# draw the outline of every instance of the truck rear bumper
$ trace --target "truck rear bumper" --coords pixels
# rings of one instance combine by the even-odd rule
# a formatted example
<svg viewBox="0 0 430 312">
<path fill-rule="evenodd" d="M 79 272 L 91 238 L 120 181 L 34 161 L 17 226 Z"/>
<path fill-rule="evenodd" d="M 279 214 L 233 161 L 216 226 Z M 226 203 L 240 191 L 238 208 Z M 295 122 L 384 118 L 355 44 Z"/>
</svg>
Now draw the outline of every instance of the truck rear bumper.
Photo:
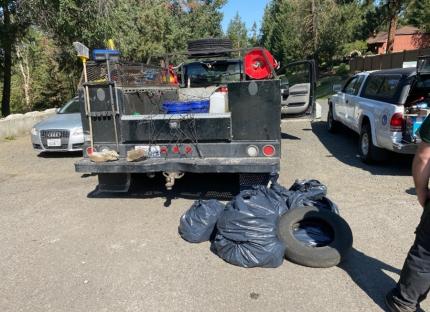
<svg viewBox="0 0 430 312">
<path fill-rule="evenodd" d="M 137 173 L 160 172 L 164 171 L 171 172 L 178 171 L 183 172 L 206 173 L 265 173 L 278 172 L 280 168 L 280 157 L 252 158 L 224 158 L 218 157 L 216 158 L 198 158 L 176 159 L 163 159 L 157 158 L 134 162 L 128 162 L 124 159 L 120 159 L 116 161 L 101 163 L 95 163 L 86 158 L 75 163 L 75 168 L 76 172 L 94 173 Z"/>
<path fill-rule="evenodd" d="M 406 154 L 415 154 L 416 150 L 417 150 L 418 144 L 414 143 L 409 143 L 405 144 L 399 143 L 394 143 L 393 146 L 393 151 L 397 153 Z"/>
</svg>

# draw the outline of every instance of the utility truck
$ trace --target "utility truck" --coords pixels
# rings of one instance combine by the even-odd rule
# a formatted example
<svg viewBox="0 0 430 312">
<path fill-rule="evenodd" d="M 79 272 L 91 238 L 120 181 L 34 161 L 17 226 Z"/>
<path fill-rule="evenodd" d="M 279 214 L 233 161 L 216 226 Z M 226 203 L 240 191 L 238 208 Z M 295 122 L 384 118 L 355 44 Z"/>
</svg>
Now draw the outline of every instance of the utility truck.
<svg viewBox="0 0 430 312">
<path fill-rule="evenodd" d="M 223 39 L 203 39 L 189 42 L 187 52 L 164 56 L 159 66 L 121 62 L 116 51 L 93 51 L 93 61 L 87 62 L 79 89 L 83 126 L 86 137 L 83 159 L 74 164 L 77 172 L 97 173 L 100 191 L 115 192 L 126 192 L 130 186 L 131 174 L 144 173 L 150 176 L 161 173 L 165 176 L 167 189 L 172 189 L 176 180 L 188 172 L 199 173 L 236 173 L 240 175 L 239 181 L 243 185 L 267 182 L 269 175 L 280 171 L 281 145 L 281 97 L 288 97 L 288 77 L 279 75 L 275 72 L 279 65 L 268 51 L 262 48 L 232 49 L 230 41 Z M 315 66 L 313 61 L 295 62 L 288 72 L 309 78 L 309 87 L 306 94 L 299 95 L 314 104 Z M 182 58 L 182 62 L 174 67 L 170 62 Z M 308 114 L 312 114 L 314 105 L 309 105 Z"/>
</svg>

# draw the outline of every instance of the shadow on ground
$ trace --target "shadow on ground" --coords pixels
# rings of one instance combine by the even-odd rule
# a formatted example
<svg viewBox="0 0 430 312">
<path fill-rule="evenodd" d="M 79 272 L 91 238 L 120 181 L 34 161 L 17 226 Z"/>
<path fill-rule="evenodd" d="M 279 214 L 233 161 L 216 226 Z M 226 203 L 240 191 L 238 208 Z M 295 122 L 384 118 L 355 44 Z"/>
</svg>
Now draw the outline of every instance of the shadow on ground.
<svg viewBox="0 0 430 312">
<path fill-rule="evenodd" d="M 327 155 L 327 157 L 334 157 L 345 164 L 359 168 L 369 172 L 374 175 L 382 175 L 407 176 L 411 175 L 411 169 L 413 156 L 393 153 L 389 153 L 388 159 L 386 161 L 373 165 L 368 165 L 363 163 L 358 156 L 358 135 L 351 130 L 343 126 L 339 133 L 333 134 L 328 132 L 325 121 L 312 122 L 312 130 L 321 142 L 327 149 L 331 155 Z"/>
<path fill-rule="evenodd" d="M 166 190 L 165 185 L 165 179 L 160 172 L 154 178 L 150 178 L 145 174 L 133 174 L 130 187 L 129 192 L 125 193 L 111 193 L 101 192 L 96 189 L 88 194 L 88 198 L 155 198 L 162 197 L 166 198 L 165 206 L 168 207 L 173 199 L 178 198 L 183 198 L 196 200 L 199 199 L 207 199 L 230 200 L 239 193 L 239 178 L 237 174 L 211 174 L 207 173 L 203 174 L 187 173 L 183 178 L 176 180 L 174 187 L 171 191 Z"/>
<path fill-rule="evenodd" d="M 359 287 L 379 306 L 385 311 L 385 307 L 384 298 L 386 293 L 395 287 L 397 281 L 394 280 L 383 271 L 391 272 L 400 275 L 400 270 L 389 265 L 381 261 L 371 257 L 355 249 L 353 249 L 347 259 L 338 266 L 344 270 Z"/>
<path fill-rule="evenodd" d="M 75 152 L 40 152 L 37 156 L 41 158 L 71 158 L 82 157 L 82 151 L 77 151 Z"/>
<path fill-rule="evenodd" d="M 282 132 L 281 134 L 281 138 L 283 139 L 294 140 L 301 140 L 301 138 L 295 136 Z"/>
</svg>

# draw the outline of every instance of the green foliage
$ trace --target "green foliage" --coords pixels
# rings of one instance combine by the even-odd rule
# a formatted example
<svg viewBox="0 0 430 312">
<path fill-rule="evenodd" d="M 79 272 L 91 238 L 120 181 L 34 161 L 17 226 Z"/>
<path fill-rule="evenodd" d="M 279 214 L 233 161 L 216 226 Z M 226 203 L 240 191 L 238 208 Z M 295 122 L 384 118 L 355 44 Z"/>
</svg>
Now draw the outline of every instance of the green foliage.
<svg viewBox="0 0 430 312">
<path fill-rule="evenodd" d="M 156 56 L 169 52 L 185 50 L 188 39 L 222 36 L 220 8 L 225 4 L 226 0 L 56 0 L 21 0 L 22 12 L 27 12 L 34 26 L 27 32 L 22 32 L 26 37 L 14 35 L 18 49 L 13 58 L 12 93 L 10 102 L 14 112 L 22 112 L 34 109 L 43 109 L 60 105 L 75 92 L 82 67 L 72 46 L 73 41 L 80 41 L 91 49 L 104 47 L 107 39 L 113 39 L 125 60 L 149 62 Z M 0 19 L 0 34 L 11 34 L 2 25 Z M 0 35 L 0 47 L 5 40 L 5 36 Z M 1 52 L 0 54 L 0 72 L 2 71 Z"/>
<path fill-rule="evenodd" d="M 340 5 L 333 0 L 307 0 L 303 1 L 295 0 L 273 0 L 266 8 L 262 25 L 262 41 L 265 47 L 272 51 L 278 59 L 284 62 L 288 62 L 299 59 L 310 58 L 317 58 L 320 64 L 325 63 L 332 64 L 333 59 L 342 55 L 342 49 L 345 44 L 353 40 L 358 27 L 362 21 L 361 7 L 356 1 L 348 1 L 348 3 Z"/>
<path fill-rule="evenodd" d="M 247 47 L 248 42 L 247 31 L 245 23 L 241 20 L 239 13 L 237 12 L 235 16 L 230 22 L 228 26 L 227 33 L 228 38 L 232 41 L 233 45 L 233 48 L 243 48 Z"/>
<path fill-rule="evenodd" d="M 39 110 L 61 105 L 66 99 L 72 95 L 67 85 L 67 78 L 64 72 L 60 70 L 56 57 L 58 50 L 55 46 L 52 39 L 50 39 L 35 27 L 30 27 L 26 35 L 16 44 L 16 51 L 14 61 L 15 66 L 13 72 L 12 79 L 11 108 L 11 112 L 23 112 L 30 111 L 34 109 Z M 26 96 L 26 86 L 28 89 Z"/>
<path fill-rule="evenodd" d="M 405 19 L 407 23 L 420 28 L 425 31 L 430 32 L 430 0 L 412 0 L 408 7 L 406 9 L 405 15 Z"/>
<path fill-rule="evenodd" d="M 318 80 L 316 90 L 316 97 L 319 98 L 326 98 L 333 94 L 333 86 L 335 85 L 342 84 L 346 80 L 347 76 L 341 75 L 329 75 L 331 76 L 324 77 Z"/>
<path fill-rule="evenodd" d="M 344 76 L 348 75 L 350 69 L 348 64 L 342 63 L 336 68 L 335 69 L 335 74 L 338 76 Z"/>
<path fill-rule="evenodd" d="M 257 31 L 257 26 L 256 22 L 254 22 L 249 32 L 248 45 L 252 47 L 260 45 Z"/>
<path fill-rule="evenodd" d="M 355 40 L 357 41 L 347 43 L 343 45 L 343 47 L 342 52 L 343 56 L 348 56 L 361 55 L 366 53 L 368 47 L 367 46 L 367 42 L 363 40 Z"/>
</svg>

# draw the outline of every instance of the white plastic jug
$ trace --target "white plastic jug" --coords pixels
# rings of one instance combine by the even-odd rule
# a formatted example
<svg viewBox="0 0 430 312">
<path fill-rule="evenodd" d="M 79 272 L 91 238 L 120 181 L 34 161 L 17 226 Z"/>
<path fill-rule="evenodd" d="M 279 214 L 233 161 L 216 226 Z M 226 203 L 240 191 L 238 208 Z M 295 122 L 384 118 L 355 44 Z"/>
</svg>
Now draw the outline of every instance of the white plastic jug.
<svg viewBox="0 0 430 312">
<path fill-rule="evenodd" d="M 228 111 L 228 93 L 226 92 L 214 92 L 210 97 L 210 104 L 209 113 L 224 113 Z"/>
</svg>

